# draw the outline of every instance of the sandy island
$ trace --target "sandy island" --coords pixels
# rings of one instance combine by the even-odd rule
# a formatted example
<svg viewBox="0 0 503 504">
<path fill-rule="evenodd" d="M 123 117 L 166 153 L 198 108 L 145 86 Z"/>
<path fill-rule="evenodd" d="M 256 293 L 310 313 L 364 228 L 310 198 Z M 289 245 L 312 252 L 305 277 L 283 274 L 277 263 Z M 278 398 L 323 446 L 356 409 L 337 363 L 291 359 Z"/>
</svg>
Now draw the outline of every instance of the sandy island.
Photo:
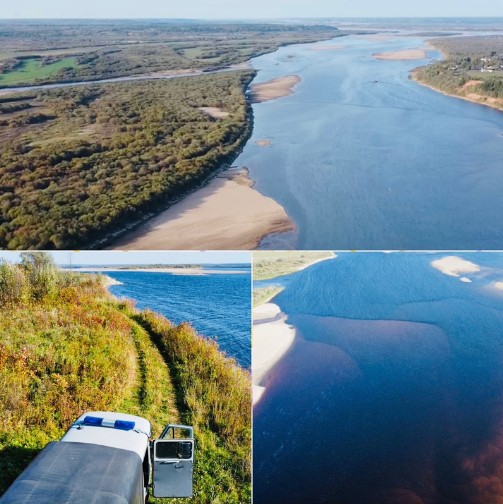
<svg viewBox="0 0 503 504">
<path fill-rule="evenodd" d="M 281 206 L 272 199 L 264 196 L 251 187 L 254 183 L 249 177 L 246 169 L 225 171 L 216 177 L 206 186 L 192 193 L 157 216 L 144 223 L 118 240 L 109 248 L 129 250 L 157 250 L 161 249 L 196 250 L 210 249 L 215 250 L 248 250 L 256 248 L 264 237 L 270 234 L 291 231 L 296 228 Z"/>
<path fill-rule="evenodd" d="M 286 323 L 286 316 L 281 311 L 278 306 L 272 303 L 268 303 L 259 306 L 253 309 L 252 363 L 253 397 L 253 404 L 257 403 L 261 397 L 265 389 L 269 373 L 275 365 L 285 354 L 293 344 L 295 337 L 295 332 L 294 328 Z"/>
<path fill-rule="evenodd" d="M 374 53 L 372 56 L 376 59 L 381 60 L 419 60 L 427 58 L 427 53 L 425 49 L 413 49 L 409 50 L 405 50 L 393 52 L 378 53 Z"/>
<path fill-rule="evenodd" d="M 464 273 L 474 273 L 480 271 L 480 267 L 476 264 L 456 256 L 446 256 L 441 259 L 435 260 L 431 262 L 431 266 L 448 276 L 459 277 Z M 460 281 L 467 282 L 471 281 L 464 276 Z"/>
<path fill-rule="evenodd" d="M 250 95 L 252 103 L 260 103 L 291 95 L 294 91 L 293 89 L 301 80 L 299 76 L 295 75 L 291 75 L 278 78 L 262 83 L 252 85 L 250 89 L 251 91 Z"/>
</svg>

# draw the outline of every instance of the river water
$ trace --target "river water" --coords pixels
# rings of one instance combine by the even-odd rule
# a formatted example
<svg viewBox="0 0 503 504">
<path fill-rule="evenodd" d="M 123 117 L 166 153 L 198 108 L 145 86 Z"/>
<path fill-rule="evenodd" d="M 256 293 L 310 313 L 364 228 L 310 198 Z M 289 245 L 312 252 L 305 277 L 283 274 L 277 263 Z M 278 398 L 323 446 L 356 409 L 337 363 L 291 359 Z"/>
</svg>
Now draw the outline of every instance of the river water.
<svg viewBox="0 0 503 504">
<path fill-rule="evenodd" d="M 254 503 L 259 504 L 322 504 L 482 504 L 502 502 L 503 496 L 503 294 L 494 283 L 503 280 L 503 254 L 455 254 L 480 266 L 480 271 L 460 277 L 447 276 L 433 268 L 430 262 L 448 254 L 344 253 L 290 276 L 284 291 L 274 299 L 297 330 L 296 342 L 274 369 L 264 396 L 254 409 Z"/>
<path fill-rule="evenodd" d="M 215 340 L 221 350 L 229 356 L 235 358 L 242 367 L 249 368 L 251 363 L 250 328 L 251 309 L 250 302 L 251 276 L 250 268 L 245 268 L 236 274 L 174 275 L 175 274 L 135 271 L 106 271 L 107 275 L 123 284 L 110 287 L 110 291 L 116 296 L 135 300 L 137 308 L 153 310 L 165 316 L 173 323 L 189 322 L 202 336 Z"/>
<path fill-rule="evenodd" d="M 255 122 L 253 136 L 234 164 L 248 167 L 259 191 L 280 203 L 297 226 L 296 233 L 264 241 L 264 248 L 339 249 L 503 249 L 503 113 L 433 91 L 409 79 L 410 70 L 441 57 L 437 51 L 429 51 L 427 59 L 415 61 L 385 61 L 372 58 L 373 53 L 425 47 L 425 40 L 417 37 L 374 37 L 350 36 L 313 44 L 290 46 L 252 60 L 253 65 L 259 72 L 256 83 L 287 75 L 299 75 L 302 80 L 291 96 L 254 105 Z M 271 147 L 258 147 L 256 140 L 271 140 Z M 314 50 L 323 46 L 338 46 L 332 50 Z"/>
</svg>

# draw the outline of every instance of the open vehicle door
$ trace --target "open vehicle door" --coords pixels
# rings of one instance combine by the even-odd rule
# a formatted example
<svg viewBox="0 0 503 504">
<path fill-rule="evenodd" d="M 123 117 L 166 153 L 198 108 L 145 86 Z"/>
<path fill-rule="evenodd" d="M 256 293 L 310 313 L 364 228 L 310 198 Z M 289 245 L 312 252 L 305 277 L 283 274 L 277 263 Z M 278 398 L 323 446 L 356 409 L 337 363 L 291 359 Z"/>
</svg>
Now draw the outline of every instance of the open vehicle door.
<svg viewBox="0 0 503 504">
<path fill-rule="evenodd" d="M 153 464 L 153 493 L 154 497 L 168 498 L 181 497 L 193 497 L 193 475 L 194 447 L 193 428 L 188 426 L 178 425 L 168 425 L 164 430 L 159 439 L 153 441 L 153 448 L 152 452 Z"/>
</svg>

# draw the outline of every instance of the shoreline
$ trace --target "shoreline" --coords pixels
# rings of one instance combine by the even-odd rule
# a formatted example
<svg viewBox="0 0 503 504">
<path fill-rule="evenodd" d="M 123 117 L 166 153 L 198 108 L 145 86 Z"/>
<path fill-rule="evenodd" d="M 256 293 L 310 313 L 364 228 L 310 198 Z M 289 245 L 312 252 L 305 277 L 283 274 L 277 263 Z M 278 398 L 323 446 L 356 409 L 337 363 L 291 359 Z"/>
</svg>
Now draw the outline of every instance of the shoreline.
<svg viewBox="0 0 503 504">
<path fill-rule="evenodd" d="M 266 391 L 267 383 L 274 367 L 290 349 L 296 340 L 296 329 L 287 322 L 288 317 L 277 304 L 271 302 L 285 287 L 279 287 L 265 302 L 253 307 L 252 314 L 253 323 L 252 332 L 252 381 L 253 387 L 252 402 L 255 406 Z M 332 251 L 330 256 L 311 261 L 299 267 L 293 274 L 308 268 L 320 262 L 336 258 L 336 254 Z"/>
<path fill-rule="evenodd" d="M 295 230 L 295 226 L 281 206 L 271 198 L 264 196 L 253 188 L 254 182 L 249 176 L 247 168 L 222 171 L 218 174 L 206 185 L 192 192 L 165 210 L 114 241 L 107 249 L 138 250 L 168 249 L 191 250 L 213 249 L 228 250 L 255 249 L 266 236 Z M 230 215 L 229 208 L 234 210 Z"/>
<path fill-rule="evenodd" d="M 294 343 L 296 337 L 296 333 L 294 328 L 286 322 L 287 317 L 275 303 L 267 303 L 256 307 L 253 310 L 252 353 L 252 382 L 253 388 L 252 401 L 253 405 L 257 404 L 265 392 L 268 380 L 271 372 L 274 367 L 288 351 Z"/>
<path fill-rule="evenodd" d="M 328 251 L 326 252 L 331 254 L 331 255 L 327 257 L 321 258 L 308 263 L 298 268 L 297 271 L 298 272 L 308 268 L 320 262 L 322 262 L 328 260 L 337 258 L 337 254 L 332 251 Z"/>
<path fill-rule="evenodd" d="M 456 98 L 472 103 L 488 107 L 494 110 L 499 110 L 497 111 L 503 112 L 503 104 L 499 105 L 489 103 L 465 96 L 447 92 L 431 85 L 421 80 L 417 76 L 417 69 L 410 72 L 410 79 L 420 85 L 449 97 Z M 486 98 L 492 98 L 491 96 Z"/>
</svg>

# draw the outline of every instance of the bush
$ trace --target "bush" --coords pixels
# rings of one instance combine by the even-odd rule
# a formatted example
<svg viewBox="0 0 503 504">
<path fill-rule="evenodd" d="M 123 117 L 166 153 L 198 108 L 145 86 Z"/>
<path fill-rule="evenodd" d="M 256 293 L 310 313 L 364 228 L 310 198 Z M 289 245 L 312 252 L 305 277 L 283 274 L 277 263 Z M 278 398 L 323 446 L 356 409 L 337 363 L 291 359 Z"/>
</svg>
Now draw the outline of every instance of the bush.
<svg viewBox="0 0 503 504">
<path fill-rule="evenodd" d="M 25 252 L 21 254 L 21 267 L 26 271 L 31 288 L 31 297 L 35 300 L 40 300 L 47 297 L 54 297 L 58 291 L 58 281 L 60 274 L 58 269 L 51 255 L 45 252 Z"/>
<path fill-rule="evenodd" d="M 1 260 L 0 265 L 0 305 L 16 304 L 25 300 L 28 298 L 30 290 L 26 276 L 23 270 L 17 266 Z"/>
</svg>

